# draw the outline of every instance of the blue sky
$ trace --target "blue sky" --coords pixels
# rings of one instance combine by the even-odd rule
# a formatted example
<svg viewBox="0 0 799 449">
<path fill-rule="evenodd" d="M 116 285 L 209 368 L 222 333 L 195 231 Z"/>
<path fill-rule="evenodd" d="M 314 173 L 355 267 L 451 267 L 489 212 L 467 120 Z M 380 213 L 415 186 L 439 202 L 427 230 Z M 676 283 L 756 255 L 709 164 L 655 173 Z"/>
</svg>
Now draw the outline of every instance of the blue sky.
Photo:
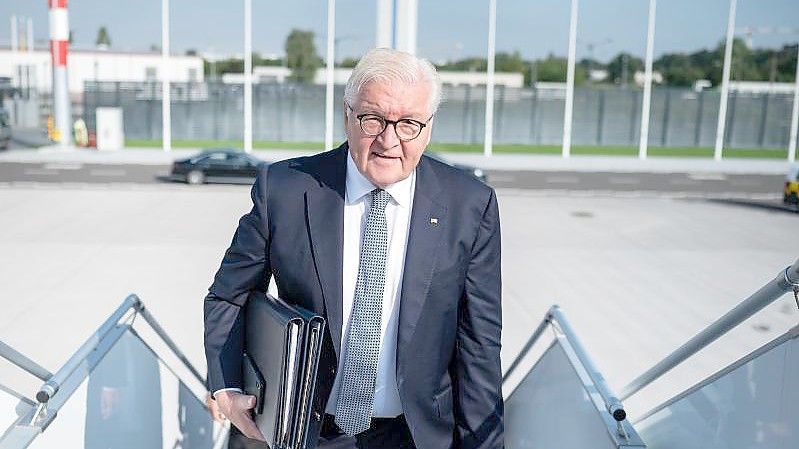
<svg viewBox="0 0 799 449">
<path fill-rule="evenodd" d="M 418 53 L 435 61 L 468 56 L 482 56 L 487 52 L 488 0 L 419 0 Z M 70 27 L 74 30 L 75 46 L 90 47 L 101 24 L 108 27 L 114 48 L 122 50 L 146 50 L 152 44 L 160 44 L 160 0 L 70 0 Z M 550 53 L 566 55 L 568 40 L 569 0 L 498 0 L 497 51 L 520 51 L 525 58 L 540 58 Z M 222 55 L 241 53 L 243 48 L 243 0 L 171 0 L 171 44 L 174 52 L 182 52 L 189 48 Z M 623 50 L 639 55 L 644 53 L 648 0 L 580 0 L 578 40 L 578 58 L 589 56 L 589 44 L 595 43 L 594 56 L 600 60 L 606 60 Z M 727 0 L 659 0 L 656 28 L 655 53 L 695 50 L 714 46 L 724 38 L 729 4 Z M 293 27 L 317 32 L 317 47 L 320 54 L 325 54 L 326 0 L 253 0 L 253 49 L 263 54 L 282 54 L 285 37 Z M 375 0 L 338 0 L 336 27 L 340 56 L 357 56 L 375 43 Z M 737 27 L 799 27 L 799 0 L 738 0 Z M 15 14 L 33 18 L 36 43 L 47 45 L 47 9 L 45 0 L 2 0 L 0 4 L 0 44 L 7 45 L 10 41 L 10 15 Z M 799 41 L 798 35 L 754 35 L 755 47 L 773 47 Z"/>
</svg>

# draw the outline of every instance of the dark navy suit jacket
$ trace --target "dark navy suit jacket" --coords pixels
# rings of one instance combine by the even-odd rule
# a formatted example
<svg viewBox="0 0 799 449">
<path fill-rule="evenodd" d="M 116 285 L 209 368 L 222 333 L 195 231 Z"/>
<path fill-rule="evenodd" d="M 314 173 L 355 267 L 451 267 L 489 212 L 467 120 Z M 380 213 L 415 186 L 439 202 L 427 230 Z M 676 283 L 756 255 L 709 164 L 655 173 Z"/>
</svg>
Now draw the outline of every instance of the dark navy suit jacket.
<svg viewBox="0 0 799 449">
<path fill-rule="evenodd" d="M 464 448 L 503 448 L 503 408 L 500 361 L 501 313 L 500 224 L 495 192 L 483 183 L 443 163 L 423 155 L 417 167 L 416 184 L 400 299 L 396 375 L 402 406 L 416 446 L 421 449 Z M 313 156 L 279 162 L 261 170 L 252 189 L 253 209 L 241 219 L 205 301 L 205 342 L 210 390 L 241 386 L 241 358 L 244 332 L 241 310 L 252 290 L 264 290 L 273 275 L 281 298 L 325 316 L 328 321 L 312 418 L 320 421 L 334 381 L 340 349 L 342 321 L 342 258 L 347 144 L 337 149 Z"/>
</svg>

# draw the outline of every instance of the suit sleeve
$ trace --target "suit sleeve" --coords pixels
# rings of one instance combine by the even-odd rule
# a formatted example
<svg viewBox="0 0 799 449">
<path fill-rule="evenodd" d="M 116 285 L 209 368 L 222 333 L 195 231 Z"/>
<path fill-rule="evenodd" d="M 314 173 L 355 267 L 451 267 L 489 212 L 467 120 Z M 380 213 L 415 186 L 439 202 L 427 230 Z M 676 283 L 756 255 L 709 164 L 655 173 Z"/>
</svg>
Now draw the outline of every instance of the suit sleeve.
<svg viewBox="0 0 799 449">
<path fill-rule="evenodd" d="M 266 203 L 267 193 L 267 178 L 268 168 L 263 168 L 259 173 L 251 192 L 253 208 L 241 218 L 231 243 L 225 254 L 204 302 L 204 323 L 205 327 L 204 340 L 208 371 L 208 389 L 213 392 L 225 388 L 242 388 L 241 360 L 243 351 L 244 334 L 243 308 L 251 291 L 266 289 L 271 273 L 268 255 L 269 235 Z"/>
<path fill-rule="evenodd" d="M 502 378 L 500 360 L 501 336 L 501 247 L 499 213 L 495 192 L 492 190 L 482 216 L 466 272 L 464 293 L 460 303 L 455 359 L 455 389 L 457 434 L 462 449 L 498 449 L 504 447 L 504 429 L 503 420 L 504 408 L 501 390 Z"/>
</svg>

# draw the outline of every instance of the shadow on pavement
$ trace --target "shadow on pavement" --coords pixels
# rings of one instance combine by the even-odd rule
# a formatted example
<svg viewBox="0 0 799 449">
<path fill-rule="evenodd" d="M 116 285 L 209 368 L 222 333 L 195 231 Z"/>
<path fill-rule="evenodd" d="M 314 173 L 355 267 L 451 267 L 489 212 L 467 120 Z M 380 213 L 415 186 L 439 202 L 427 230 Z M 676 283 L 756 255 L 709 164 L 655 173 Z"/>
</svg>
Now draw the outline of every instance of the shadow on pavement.
<svg viewBox="0 0 799 449">
<path fill-rule="evenodd" d="M 713 203 L 743 207 L 760 209 L 791 214 L 799 214 L 799 207 L 786 205 L 780 201 L 753 200 L 743 199 L 707 199 L 706 201 Z"/>
</svg>

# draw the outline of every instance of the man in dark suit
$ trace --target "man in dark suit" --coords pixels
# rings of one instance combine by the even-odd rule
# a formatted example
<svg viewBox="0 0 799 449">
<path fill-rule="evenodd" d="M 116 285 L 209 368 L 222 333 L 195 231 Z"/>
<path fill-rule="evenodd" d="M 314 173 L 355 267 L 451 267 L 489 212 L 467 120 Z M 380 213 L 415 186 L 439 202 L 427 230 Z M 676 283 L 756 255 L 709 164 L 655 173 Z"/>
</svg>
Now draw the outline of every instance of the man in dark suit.
<svg viewBox="0 0 799 449">
<path fill-rule="evenodd" d="M 261 171 L 252 190 L 253 209 L 242 218 L 205 301 L 205 341 L 210 387 L 223 414 L 249 438 L 263 439 L 249 414 L 255 399 L 242 393 L 243 306 L 252 290 L 264 289 L 273 275 L 281 298 L 325 316 L 328 322 L 320 363 L 320 375 L 311 416 L 319 433 L 319 448 L 502 448 L 504 431 L 500 360 L 501 313 L 500 226 L 495 192 L 483 183 L 447 165 L 424 156 L 440 96 L 440 84 L 432 64 L 406 53 L 379 48 L 365 55 L 354 70 L 345 89 L 344 110 L 347 143 L 326 153 L 275 163 Z"/>
</svg>

